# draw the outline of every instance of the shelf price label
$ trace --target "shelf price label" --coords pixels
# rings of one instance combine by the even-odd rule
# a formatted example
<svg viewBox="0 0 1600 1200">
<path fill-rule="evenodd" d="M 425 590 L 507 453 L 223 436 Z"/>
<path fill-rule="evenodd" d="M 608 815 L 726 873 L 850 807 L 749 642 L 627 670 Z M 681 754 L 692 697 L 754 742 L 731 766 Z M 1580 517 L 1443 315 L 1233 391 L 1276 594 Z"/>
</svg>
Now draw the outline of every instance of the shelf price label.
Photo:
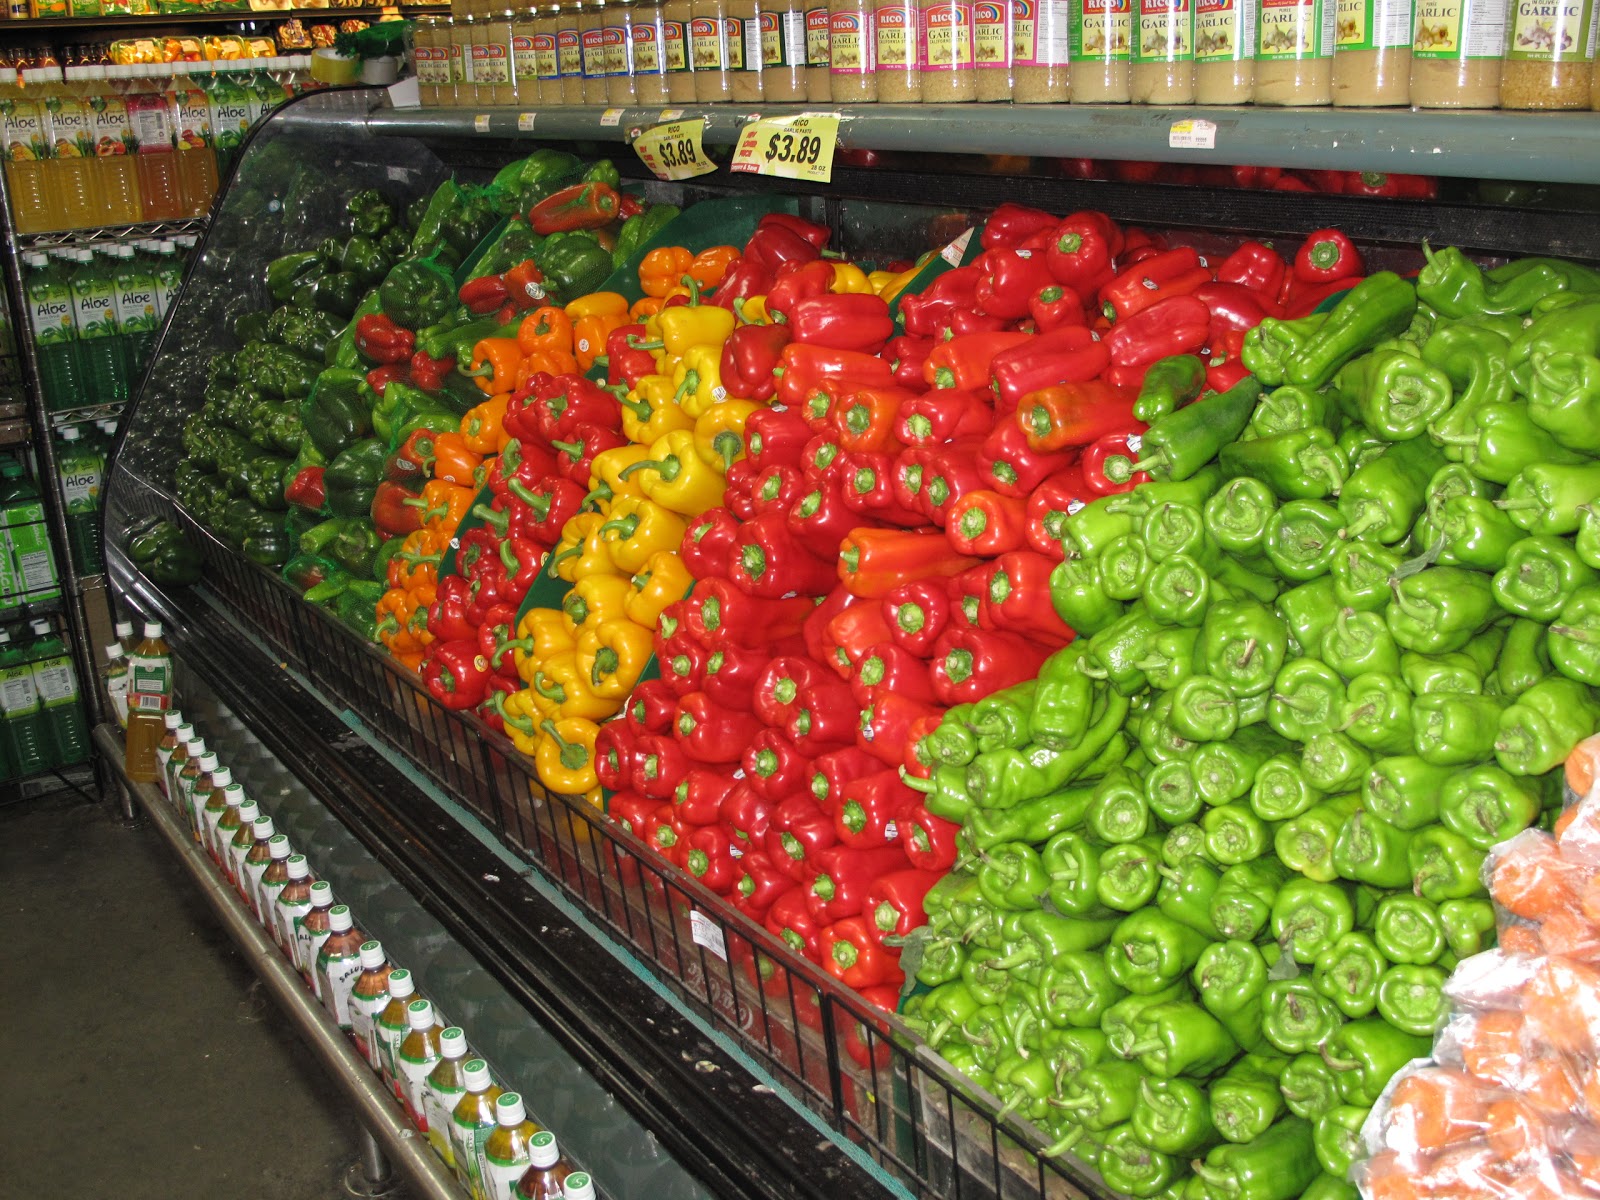
<svg viewBox="0 0 1600 1200">
<path fill-rule="evenodd" d="M 798 115 L 755 119 L 743 126 L 730 170 L 754 173 L 818 183 L 830 182 L 840 118 L 834 114 L 804 113 Z"/>
<path fill-rule="evenodd" d="M 1173 122 L 1169 128 L 1169 148 L 1180 149 L 1215 149 L 1217 127 L 1214 122 L 1204 119 L 1185 119 Z"/>
<path fill-rule="evenodd" d="M 690 178 L 714 172 L 718 168 L 708 158 L 702 144 L 704 122 L 701 118 L 658 125 L 644 131 L 634 139 L 633 146 L 643 164 L 660 179 L 670 181 Z"/>
</svg>

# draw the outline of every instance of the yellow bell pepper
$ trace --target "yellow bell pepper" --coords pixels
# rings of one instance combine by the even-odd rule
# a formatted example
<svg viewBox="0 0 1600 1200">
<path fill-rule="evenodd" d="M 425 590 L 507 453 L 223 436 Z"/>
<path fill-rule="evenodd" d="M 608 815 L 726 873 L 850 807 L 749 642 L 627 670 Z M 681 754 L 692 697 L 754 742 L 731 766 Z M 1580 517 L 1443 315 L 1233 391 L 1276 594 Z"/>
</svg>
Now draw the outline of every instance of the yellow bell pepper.
<svg viewBox="0 0 1600 1200">
<path fill-rule="evenodd" d="M 630 575 L 640 569 L 655 552 L 662 550 L 674 550 L 681 544 L 687 523 L 677 514 L 647 498 L 624 497 L 614 501 L 608 521 L 601 526 L 600 533 L 611 561 L 617 570 Z"/>
<path fill-rule="evenodd" d="M 619 575 L 593 575 L 580 580 L 574 584 L 562 601 L 563 626 L 573 639 L 571 648 L 576 649 L 576 640 L 585 628 L 592 628 L 607 620 L 626 615 L 626 607 L 635 592 L 632 581 Z"/>
<path fill-rule="evenodd" d="M 575 649 L 575 633 L 566 629 L 562 611 L 545 608 L 535 608 L 526 613 L 516 625 L 516 639 L 505 644 L 504 648 L 512 651 L 514 664 L 520 678 L 529 683 L 542 662 L 555 655 Z M 498 669 L 501 653 L 497 652 L 494 666 Z"/>
<path fill-rule="evenodd" d="M 692 427 L 693 419 L 681 409 L 675 398 L 675 384 L 669 375 L 652 374 L 641 377 L 633 390 L 619 400 L 622 410 L 622 432 L 631 442 L 646 446 L 675 429 Z"/>
<path fill-rule="evenodd" d="M 834 294 L 872 294 L 873 288 L 868 276 L 861 268 L 852 263 L 835 261 L 832 265 L 834 278 L 828 290 Z"/>
<path fill-rule="evenodd" d="M 626 474 L 638 473 L 647 496 L 661 506 L 686 516 L 697 515 L 722 503 L 725 487 L 723 479 L 700 459 L 694 448 L 694 434 L 684 429 L 668 435 L 651 446 L 651 459 L 628 467 Z"/>
<path fill-rule="evenodd" d="M 683 356 L 692 346 L 716 346 L 720 357 L 720 348 L 734 329 L 736 322 L 732 311 L 712 305 L 684 305 L 663 310 L 657 318 L 664 348 L 668 354 Z"/>
<path fill-rule="evenodd" d="M 632 464 L 649 458 L 648 445 L 628 445 L 601 452 L 591 459 L 590 495 L 585 502 L 586 506 L 596 507 L 622 495 L 644 495 L 637 477 L 630 480 L 621 479 L 621 471 Z"/>
<path fill-rule="evenodd" d="M 898 277 L 898 273 L 880 270 L 875 270 L 866 275 L 873 294 L 879 294 Z"/>
<path fill-rule="evenodd" d="M 884 282 L 877 289 L 877 294 L 887 302 L 892 302 L 916 276 L 920 269 L 920 265 L 892 276 Z"/>
<path fill-rule="evenodd" d="M 564 311 L 568 317 L 575 321 L 587 316 L 609 316 L 627 318 L 629 313 L 629 301 L 619 293 L 602 291 L 588 294 L 574 300 L 565 306 Z"/>
<path fill-rule="evenodd" d="M 535 765 L 541 781 L 553 791 L 569 795 L 586 795 L 598 787 L 595 769 L 595 746 L 599 730 L 594 721 L 580 718 L 543 721 L 540 726 L 541 735 L 535 754 Z"/>
<path fill-rule="evenodd" d="M 590 687 L 596 696 L 621 703 L 627 699 L 653 653 L 653 634 L 651 629 L 623 617 L 606 621 L 580 635 L 576 652 L 578 667 L 586 676 Z"/>
<path fill-rule="evenodd" d="M 734 310 L 741 321 L 746 324 L 771 324 L 771 318 L 767 311 L 765 294 L 734 301 Z"/>
<path fill-rule="evenodd" d="M 539 725 L 551 717 L 551 712 L 538 694 L 528 689 L 512 694 L 496 693 L 492 701 L 495 711 L 503 720 L 506 732 L 516 749 L 531 757 L 536 755 L 539 742 Z"/>
<path fill-rule="evenodd" d="M 767 405 L 742 399 L 727 399 L 705 410 L 697 420 L 694 427 L 696 451 L 704 461 L 720 474 L 725 474 L 733 463 L 745 457 L 747 449 L 744 436 L 745 425 L 750 416 L 764 409 Z"/>
<path fill-rule="evenodd" d="M 682 356 L 682 364 L 674 373 L 675 395 L 683 412 L 692 419 L 696 419 L 709 408 L 725 399 L 727 394 L 720 377 L 721 346 L 704 344 L 692 347 Z"/>
<path fill-rule="evenodd" d="M 558 718 L 579 717 L 594 720 L 601 720 L 613 714 L 619 706 L 617 702 L 596 696 L 588 684 L 586 675 L 579 670 L 576 651 L 556 655 L 549 659 L 537 674 L 532 686 L 544 699 L 554 705 Z"/>
<path fill-rule="evenodd" d="M 685 597 L 695 581 L 676 550 L 656 551 L 630 580 L 631 593 L 625 607 L 627 617 L 639 625 L 654 630 L 662 611 L 669 605 Z"/>
<path fill-rule="evenodd" d="M 569 520 L 562 530 L 562 538 L 548 559 L 547 568 L 551 578 L 560 578 L 572 583 L 593 574 L 615 573 L 599 536 L 599 529 L 606 519 L 603 513 L 581 513 Z"/>
</svg>

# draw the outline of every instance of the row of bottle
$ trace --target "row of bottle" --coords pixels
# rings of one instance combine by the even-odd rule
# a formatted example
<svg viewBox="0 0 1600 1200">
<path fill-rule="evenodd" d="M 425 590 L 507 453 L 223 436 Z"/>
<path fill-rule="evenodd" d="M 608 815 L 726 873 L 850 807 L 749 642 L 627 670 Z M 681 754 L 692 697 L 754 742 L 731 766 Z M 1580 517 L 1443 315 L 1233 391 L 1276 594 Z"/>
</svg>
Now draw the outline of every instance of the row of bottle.
<svg viewBox="0 0 1600 1200">
<path fill-rule="evenodd" d="M 89 729 L 69 649 L 47 620 L 40 619 L 18 629 L 15 640 L 10 631 L 0 630 L 0 778 L 22 778 L 88 761 L 90 752 Z"/>
<path fill-rule="evenodd" d="M 24 254 L 24 285 L 44 402 L 51 411 L 125 402 L 148 364 L 156 334 L 181 285 L 185 262 L 197 239 L 191 235 L 177 235 L 170 239 L 138 239 L 67 245 Z"/>
<path fill-rule="evenodd" d="M 104 571 L 101 535 L 100 493 L 116 431 L 116 421 L 106 419 L 58 427 L 55 433 L 56 468 L 65 510 L 69 552 L 78 575 L 92 575 Z"/>
<path fill-rule="evenodd" d="M 0 619 L 14 619 L 28 609 L 57 601 L 61 595 L 58 564 L 51 542 L 43 504 L 38 485 L 26 466 L 15 457 L 0 457 Z"/>
<path fill-rule="evenodd" d="M 309 78 L 309 56 L 133 66 L 85 66 L 0 69 L 0 128 L 3 132 L 6 173 L 16 231 L 27 233 L 173 220 L 206 214 L 224 173 L 252 125 L 299 90 Z"/>
<path fill-rule="evenodd" d="M 596 1191 L 587 1173 L 575 1170 L 563 1159 L 554 1135 L 529 1121 L 521 1096 L 496 1086 L 485 1060 L 471 1056 L 464 1029 L 449 1025 L 430 1000 L 418 996 L 410 971 L 390 963 L 381 944 L 358 928 L 349 906 L 335 902 L 330 883 L 315 878 L 309 862 L 258 808 L 180 712 L 170 709 L 163 717 L 164 734 L 155 749 L 156 782 L 220 872 L 373 1070 L 381 1076 L 413 1122 L 475 1200 L 593 1200 Z"/>
<path fill-rule="evenodd" d="M 1600 5 L 1548 6 L 1493 0 L 1221 0 L 1193 5 L 1189 0 L 830 0 L 573 0 L 502 11 L 503 0 L 458 1 L 452 17 L 418 19 L 413 58 L 423 105 L 647 105 L 693 102 L 958 102 L 1320 105 L 1547 109 L 1600 107 L 1600 68 L 1593 67 Z"/>
</svg>

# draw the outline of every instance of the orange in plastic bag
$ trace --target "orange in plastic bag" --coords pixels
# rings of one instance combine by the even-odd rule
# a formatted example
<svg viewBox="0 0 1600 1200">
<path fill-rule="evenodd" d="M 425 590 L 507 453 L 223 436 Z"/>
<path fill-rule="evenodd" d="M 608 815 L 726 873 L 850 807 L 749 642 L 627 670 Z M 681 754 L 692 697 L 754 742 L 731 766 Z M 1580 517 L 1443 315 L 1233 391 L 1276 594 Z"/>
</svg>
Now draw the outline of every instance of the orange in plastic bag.
<svg viewBox="0 0 1600 1200">
<path fill-rule="evenodd" d="M 1537 922 L 1552 912 L 1577 907 L 1586 872 L 1564 859 L 1554 840 L 1537 831 L 1528 831 L 1509 842 L 1494 863 L 1490 884 L 1492 897 L 1510 913 Z"/>
<path fill-rule="evenodd" d="M 1490 1147 L 1505 1158 L 1512 1158 L 1538 1147 L 1546 1147 L 1546 1126 L 1539 1112 L 1531 1105 L 1517 1097 L 1508 1097 L 1489 1104 L 1485 1112 L 1487 1125 L 1485 1135 Z"/>
<path fill-rule="evenodd" d="M 1522 1045 L 1523 1020 L 1520 1013 L 1511 1011 L 1494 1011 L 1481 1013 L 1456 1025 L 1455 1031 L 1464 1065 L 1477 1078 L 1503 1083 L 1518 1076 L 1524 1060 Z"/>
<path fill-rule="evenodd" d="M 1435 1067 L 1419 1069 L 1403 1078 L 1395 1087 L 1390 1098 L 1389 1121 L 1396 1129 L 1408 1129 L 1417 1148 L 1423 1151 L 1436 1150 L 1483 1135 L 1487 1121 L 1487 1101 L 1493 1095 L 1483 1082 L 1464 1072 Z"/>
<path fill-rule="evenodd" d="M 1572 1055 L 1593 1056 L 1597 1049 L 1597 1035 L 1600 1031 L 1600 970 L 1570 959 L 1550 957 L 1536 967 L 1523 993 L 1527 1032 L 1556 1051 Z"/>
</svg>

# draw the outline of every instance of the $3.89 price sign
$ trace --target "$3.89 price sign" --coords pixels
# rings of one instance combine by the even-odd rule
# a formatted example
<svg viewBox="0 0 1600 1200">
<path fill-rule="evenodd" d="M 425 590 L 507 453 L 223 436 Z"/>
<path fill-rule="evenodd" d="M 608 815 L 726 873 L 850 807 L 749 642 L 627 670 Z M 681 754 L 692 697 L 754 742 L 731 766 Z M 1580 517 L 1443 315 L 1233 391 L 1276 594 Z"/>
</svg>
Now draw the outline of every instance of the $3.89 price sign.
<svg viewBox="0 0 1600 1200">
<path fill-rule="evenodd" d="M 814 182 L 829 183 L 840 118 L 834 115 L 805 113 L 793 116 L 756 119 L 745 125 L 741 132 L 730 170 L 755 173 Z"/>
<path fill-rule="evenodd" d="M 709 160 L 702 143 L 704 120 L 694 119 L 654 126 L 640 134 L 633 143 L 636 152 L 646 167 L 662 180 L 680 180 L 714 172 L 718 167 Z"/>
</svg>

